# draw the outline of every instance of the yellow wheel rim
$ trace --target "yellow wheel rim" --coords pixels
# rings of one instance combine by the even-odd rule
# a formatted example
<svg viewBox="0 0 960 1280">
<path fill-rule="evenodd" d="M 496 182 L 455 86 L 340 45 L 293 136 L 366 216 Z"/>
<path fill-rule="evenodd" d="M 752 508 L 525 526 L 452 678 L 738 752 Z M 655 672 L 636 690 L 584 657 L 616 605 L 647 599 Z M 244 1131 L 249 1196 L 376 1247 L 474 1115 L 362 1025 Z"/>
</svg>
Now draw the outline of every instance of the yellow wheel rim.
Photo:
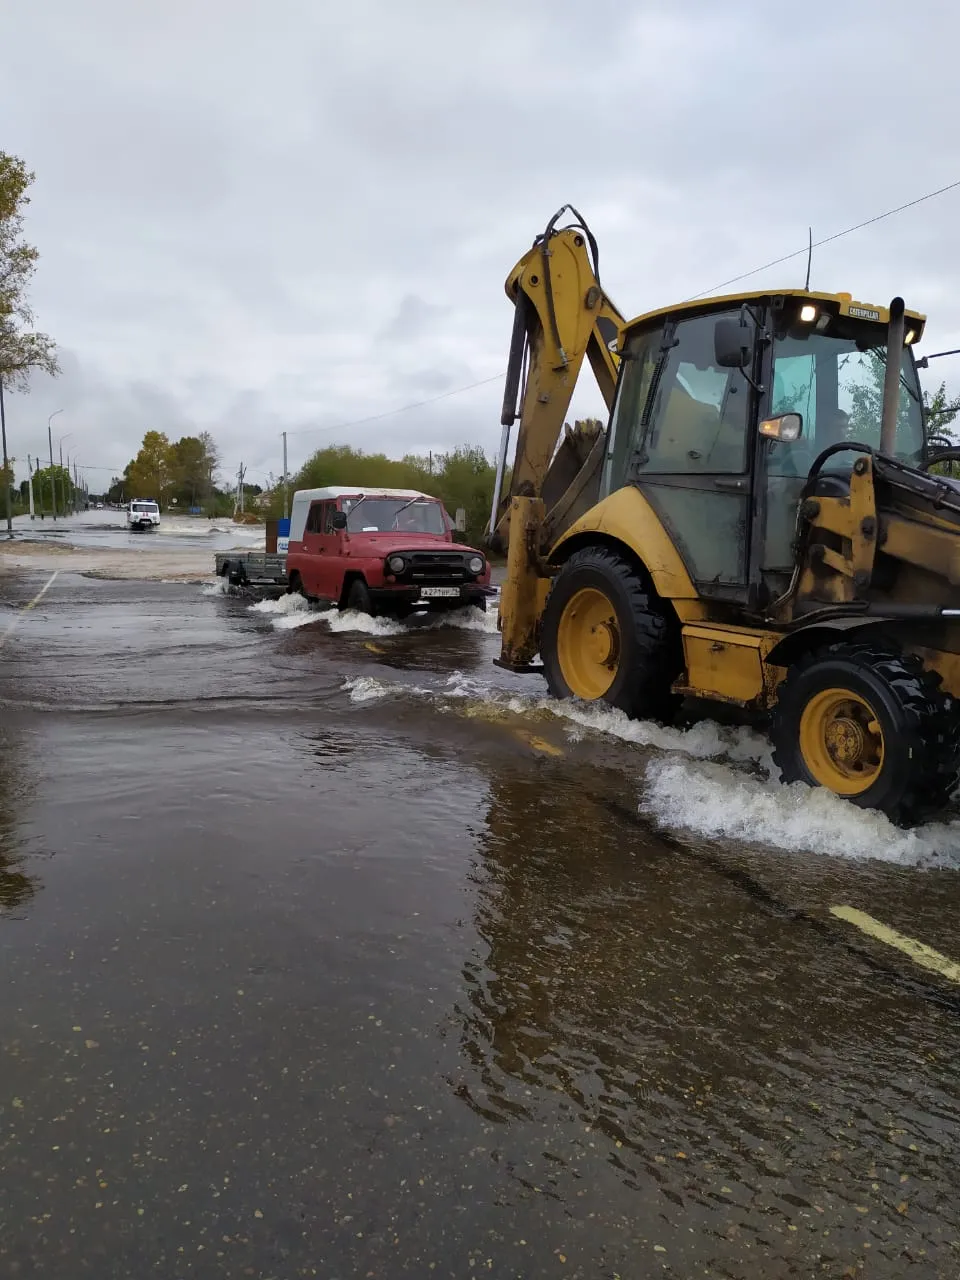
<svg viewBox="0 0 960 1280">
<path fill-rule="evenodd" d="M 617 674 L 621 655 L 620 632 L 614 607 L 603 591 L 593 588 L 583 588 L 574 594 L 564 608 L 558 624 L 557 655 L 563 677 L 572 694 L 586 700 L 601 699 L 608 692 Z"/>
<path fill-rule="evenodd" d="M 824 690 L 812 697 L 805 707 L 800 720 L 799 745 L 807 769 L 819 784 L 842 796 L 854 796 L 865 792 L 880 776 L 884 759 L 884 740 L 882 728 L 874 710 L 864 698 L 846 689 L 834 688 Z"/>
</svg>

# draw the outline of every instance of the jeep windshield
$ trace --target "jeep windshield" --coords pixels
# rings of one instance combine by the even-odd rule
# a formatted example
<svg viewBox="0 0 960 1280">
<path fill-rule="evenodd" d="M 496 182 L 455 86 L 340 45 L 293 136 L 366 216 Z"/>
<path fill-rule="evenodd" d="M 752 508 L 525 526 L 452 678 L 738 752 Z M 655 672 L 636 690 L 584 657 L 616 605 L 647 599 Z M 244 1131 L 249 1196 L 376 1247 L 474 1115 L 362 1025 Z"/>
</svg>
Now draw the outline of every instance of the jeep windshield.
<svg viewBox="0 0 960 1280">
<path fill-rule="evenodd" d="M 347 531 L 351 533 L 385 533 L 402 532 L 442 536 L 447 532 L 440 502 L 435 500 L 371 497 L 343 499 L 340 507 L 347 515 Z"/>
<path fill-rule="evenodd" d="M 143 502 L 135 502 L 131 504 L 133 512 L 157 513 L 159 509 L 157 503 Z"/>
</svg>

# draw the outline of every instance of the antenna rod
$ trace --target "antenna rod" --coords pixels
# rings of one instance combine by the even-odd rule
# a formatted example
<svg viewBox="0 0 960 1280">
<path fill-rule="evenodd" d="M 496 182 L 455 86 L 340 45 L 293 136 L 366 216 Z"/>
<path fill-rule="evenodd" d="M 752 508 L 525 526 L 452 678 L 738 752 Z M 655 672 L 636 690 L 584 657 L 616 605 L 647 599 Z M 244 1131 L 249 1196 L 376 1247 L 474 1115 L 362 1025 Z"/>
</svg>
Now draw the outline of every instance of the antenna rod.
<svg viewBox="0 0 960 1280">
<path fill-rule="evenodd" d="M 812 259 L 813 240 L 812 239 L 812 227 L 808 227 L 808 252 L 807 267 L 805 285 L 805 291 L 809 292 L 810 286 L 810 279 Z"/>
</svg>

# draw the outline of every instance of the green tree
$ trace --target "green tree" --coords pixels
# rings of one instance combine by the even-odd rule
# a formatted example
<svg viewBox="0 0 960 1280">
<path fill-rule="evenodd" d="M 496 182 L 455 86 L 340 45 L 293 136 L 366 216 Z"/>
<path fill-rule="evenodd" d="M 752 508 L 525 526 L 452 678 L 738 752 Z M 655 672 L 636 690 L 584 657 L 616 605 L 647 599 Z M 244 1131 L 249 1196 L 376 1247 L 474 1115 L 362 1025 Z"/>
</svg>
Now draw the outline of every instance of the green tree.
<svg viewBox="0 0 960 1280">
<path fill-rule="evenodd" d="M 217 462 L 215 445 L 207 432 L 199 436 L 186 436 L 175 442 L 170 448 L 171 496 L 176 498 L 180 506 L 194 507 L 199 505 L 210 496 L 213 489 L 213 475 Z"/>
<path fill-rule="evenodd" d="M 31 369 L 40 369 L 54 376 L 59 372 L 55 343 L 46 335 L 33 330 L 34 317 L 27 299 L 27 289 L 34 273 L 39 255 L 36 248 L 26 243 L 23 238 L 24 210 L 29 201 L 27 192 L 35 177 L 18 157 L 0 151 L 0 376 L 6 389 L 27 389 Z"/>
<path fill-rule="evenodd" d="M 960 409 L 947 397 L 946 382 L 942 382 L 932 395 L 925 390 L 923 394 L 928 436 L 933 447 L 953 447 L 957 442 L 949 426 L 956 418 Z"/>
<path fill-rule="evenodd" d="M 72 478 L 68 469 L 55 464 L 52 468 L 48 466 L 33 472 L 34 501 L 37 512 L 63 514 L 73 503 L 75 491 Z"/>
<path fill-rule="evenodd" d="M 852 409 L 850 415 L 850 438 L 875 444 L 882 416 L 883 390 L 885 375 L 885 352 L 873 350 L 868 351 L 870 380 L 851 384 Z M 933 393 L 923 389 L 922 396 L 928 435 L 943 438 L 935 441 L 938 445 L 955 443 L 946 428 L 956 418 L 958 410 L 949 405 L 945 382 Z M 911 417 L 913 397 L 908 389 L 901 384 L 898 414 L 898 429 L 907 428 Z"/>
<path fill-rule="evenodd" d="M 464 537 L 473 545 L 482 539 L 489 520 L 495 480 L 495 465 L 479 446 L 462 445 L 439 458 L 439 469 L 431 479 L 435 487 L 432 491 L 442 498 L 445 506 L 452 517 L 459 508 L 465 510 L 466 522 Z"/>
<path fill-rule="evenodd" d="M 0 500 L 0 514 L 5 520 L 8 515 L 12 516 L 15 506 L 18 505 L 13 465 L 14 459 L 8 459 L 5 464 L 0 458 Z"/>
<path fill-rule="evenodd" d="M 129 498 L 154 498 L 162 507 L 169 494 L 173 468 L 172 450 L 167 434 L 156 431 L 147 431 L 144 436 L 139 452 L 126 468 L 124 476 L 125 487 Z"/>
<path fill-rule="evenodd" d="M 329 446 L 316 452 L 290 480 L 290 494 L 298 489 L 356 484 L 360 487 L 375 487 L 412 489 L 440 497 L 452 519 L 461 507 L 466 513 L 465 538 L 474 544 L 480 543 L 488 523 L 495 479 L 495 466 L 480 447 L 465 444 L 447 453 L 425 457 L 411 454 L 397 460 L 380 453 L 371 455 L 347 445 Z M 282 513 L 283 498 L 282 484 L 273 484 L 264 513 L 272 519 Z"/>
</svg>

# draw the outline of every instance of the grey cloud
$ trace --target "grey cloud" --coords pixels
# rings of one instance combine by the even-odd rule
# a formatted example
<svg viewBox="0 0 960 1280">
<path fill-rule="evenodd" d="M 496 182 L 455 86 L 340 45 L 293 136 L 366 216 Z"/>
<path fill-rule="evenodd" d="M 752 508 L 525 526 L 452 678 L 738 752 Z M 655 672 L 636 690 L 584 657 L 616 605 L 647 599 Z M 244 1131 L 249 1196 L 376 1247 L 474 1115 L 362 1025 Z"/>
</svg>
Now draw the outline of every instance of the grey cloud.
<svg viewBox="0 0 960 1280">
<path fill-rule="evenodd" d="M 432 304 L 418 295 L 410 293 L 402 298 L 395 315 L 380 331 L 378 337 L 383 341 L 389 342 L 410 343 L 434 331 L 438 326 L 438 322 L 450 312 L 450 307 Z"/>
<path fill-rule="evenodd" d="M 960 175 L 960 154 L 950 131 L 919 123 L 954 119 L 958 96 L 951 62 L 960 20 L 947 6 L 929 7 L 918 25 L 890 0 L 863 7 L 812 0 L 798 12 L 745 0 L 736 5 L 645 3 L 489 0 L 482 6 L 361 0 L 349 7 L 283 0 L 270 7 L 248 0 L 132 6 L 119 0 L 51 1 L 16 13 L 16 52 L 0 85 L 6 146 L 38 172 L 27 227 L 42 255 L 33 295 L 38 321 L 68 352 L 63 378 L 10 405 L 11 446 L 22 457 L 54 408 L 90 465 L 124 464 L 147 428 L 212 431 L 226 462 L 279 470 L 279 432 L 290 430 L 291 464 L 332 438 L 399 453 L 475 440 L 496 447 L 501 389 L 496 383 L 340 433 L 329 429 L 490 377 L 503 368 L 511 320 L 503 278 L 556 208 L 568 198 L 580 207 L 600 237 L 603 282 L 624 311 L 636 314 L 701 290 L 804 244 L 808 224 L 824 236 Z M 815 252 L 813 283 L 882 302 L 898 291 L 931 315 L 928 349 L 960 345 L 960 303 L 955 285 L 957 191 Z M 750 280 L 759 287 L 803 279 L 799 259 Z M 596 412 L 599 398 L 585 382 L 573 411 Z"/>
</svg>

